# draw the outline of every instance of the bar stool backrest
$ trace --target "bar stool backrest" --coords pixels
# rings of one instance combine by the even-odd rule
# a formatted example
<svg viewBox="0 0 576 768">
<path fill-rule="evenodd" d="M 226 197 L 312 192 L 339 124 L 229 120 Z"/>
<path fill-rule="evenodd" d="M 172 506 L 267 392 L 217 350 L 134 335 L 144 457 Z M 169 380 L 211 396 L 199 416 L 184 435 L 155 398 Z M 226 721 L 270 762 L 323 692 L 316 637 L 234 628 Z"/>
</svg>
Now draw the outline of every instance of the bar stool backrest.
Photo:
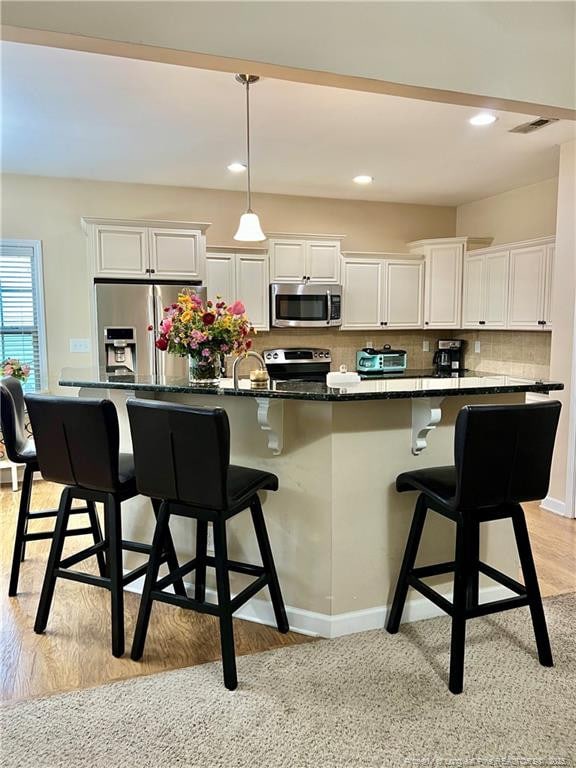
<svg viewBox="0 0 576 768">
<path fill-rule="evenodd" d="M 456 507 L 462 511 L 541 499 L 547 496 L 555 437 L 561 408 L 560 401 L 551 401 L 542 403 L 509 405 L 486 405 L 464 406 L 457 417 L 455 433 L 455 462 L 457 474 Z"/>
<path fill-rule="evenodd" d="M 227 413 L 222 408 L 205 408 L 130 399 L 127 403 L 131 429 L 137 488 L 140 493 L 155 498 L 178 502 L 211 510 L 224 510 L 227 506 L 227 478 L 230 456 L 230 433 Z"/>
<path fill-rule="evenodd" d="M 20 456 L 29 441 L 25 428 L 25 407 L 24 396 L 21 384 L 17 379 L 11 376 L 0 379 L 0 413 L 3 439 L 8 459 L 19 464 Z"/>
<path fill-rule="evenodd" d="M 103 492 L 115 492 L 119 487 L 119 431 L 117 413 L 114 405 L 110 400 L 104 399 L 27 395 L 25 399 L 34 435 L 39 466 L 43 477 L 48 480 L 66 485 L 77 486 Z"/>
</svg>

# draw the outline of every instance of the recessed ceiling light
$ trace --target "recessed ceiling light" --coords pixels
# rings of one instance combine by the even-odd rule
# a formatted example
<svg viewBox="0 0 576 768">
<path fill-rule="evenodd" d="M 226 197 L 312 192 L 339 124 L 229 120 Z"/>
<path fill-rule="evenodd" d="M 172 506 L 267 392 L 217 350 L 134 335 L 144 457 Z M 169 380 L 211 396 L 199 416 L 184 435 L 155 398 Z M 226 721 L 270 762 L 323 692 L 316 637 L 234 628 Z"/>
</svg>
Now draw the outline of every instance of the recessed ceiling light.
<svg viewBox="0 0 576 768">
<path fill-rule="evenodd" d="M 245 163 L 239 162 L 233 162 L 227 166 L 228 170 L 234 173 L 238 173 L 243 172 L 245 171 L 247 167 Z"/>
<path fill-rule="evenodd" d="M 365 185 L 373 183 L 374 179 L 374 177 L 367 175 L 358 175 L 353 178 L 354 182 L 361 185 Z"/>
<path fill-rule="evenodd" d="M 487 112 L 482 112 L 475 115 L 469 119 L 470 124 L 477 126 L 484 126 L 489 125 L 495 122 L 497 118 L 494 114 Z"/>
</svg>

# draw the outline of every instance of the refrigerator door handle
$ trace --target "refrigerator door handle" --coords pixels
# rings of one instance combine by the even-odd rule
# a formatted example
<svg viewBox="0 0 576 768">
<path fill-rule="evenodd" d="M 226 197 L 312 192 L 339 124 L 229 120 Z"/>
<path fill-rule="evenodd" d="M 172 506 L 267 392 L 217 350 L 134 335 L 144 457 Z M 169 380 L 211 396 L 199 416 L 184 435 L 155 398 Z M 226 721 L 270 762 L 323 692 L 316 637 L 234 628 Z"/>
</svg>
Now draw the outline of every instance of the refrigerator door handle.
<svg viewBox="0 0 576 768">
<path fill-rule="evenodd" d="M 156 327 L 158 327 L 163 319 L 164 313 L 162 298 L 160 290 L 156 284 L 153 288 L 154 294 L 154 306 L 156 323 Z M 160 377 L 165 377 L 166 373 L 166 352 L 154 349 L 156 364 L 156 374 Z"/>
<path fill-rule="evenodd" d="M 154 307 L 154 301 L 153 288 L 151 287 L 147 298 L 149 325 L 154 330 L 148 331 L 148 352 L 149 356 L 150 370 L 153 376 L 158 375 L 156 359 L 158 358 L 155 343 L 155 338 L 158 325 L 155 314 Z"/>
</svg>

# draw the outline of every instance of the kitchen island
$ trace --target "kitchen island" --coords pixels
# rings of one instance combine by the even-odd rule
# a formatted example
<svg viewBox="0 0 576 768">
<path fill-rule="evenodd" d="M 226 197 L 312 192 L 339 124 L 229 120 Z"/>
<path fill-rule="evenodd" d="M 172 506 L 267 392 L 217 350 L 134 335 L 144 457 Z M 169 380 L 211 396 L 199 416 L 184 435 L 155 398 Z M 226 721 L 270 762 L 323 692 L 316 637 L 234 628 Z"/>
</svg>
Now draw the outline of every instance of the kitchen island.
<svg viewBox="0 0 576 768">
<path fill-rule="evenodd" d="M 264 509 L 292 629 L 329 637 L 383 626 L 403 553 L 416 495 L 396 493 L 394 482 L 398 473 L 409 469 L 453 463 L 453 427 L 459 409 L 469 403 L 522 403 L 527 392 L 545 393 L 563 388 L 560 383 L 475 373 L 454 378 L 436 378 L 421 372 L 334 388 L 319 382 L 278 381 L 257 389 L 243 379 L 236 390 L 231 379 L 223 379 L 217 386 L 193 385 L 182 379 L 139 377 L 122 381 L 97 370 L 64 370 L 59 385 L 78 388 L 81 396 L 107 396 L 116 403 L 120 417 L 122 450 L 131 450 L 125 400 L 133 396 L 204 406 L 221 406 L 229 413 L 232 463 L 262 468 L 279 475 L 280 491 L 266 494 Z M 483 560 L 515 577 L 518 569 L 514 538 L 506 520 L 483 525 L 481 555 Z M 420 563 L 452 560 L 454 533 L 450 521 L 432 514 L 424 532 Z M 152 535 L 153 517 L 147 501 L 140 496 L 124 505 L 124 538 L 145 540 Z M 230 558 L 257 562 L 257 550 L 248 516 L 241 515 L 229 522 Z M 175 518 L 172 532 L 181 556 L 192 557 L 194 545 L 193 522 Z M 264 599 L 251 601 L 236 615 L 273 624 L 271 607 Z M 435 606 L 411 592 L 405 614 L 408 620 L 436 614 Z M 481 578 L 481 600 L 500 598 L 505 590 Z M 241 575 L 231 585 L 238 592 L 245 583 Z M 450 595 L 450 583 L 438 587 Z"/>
</svg>

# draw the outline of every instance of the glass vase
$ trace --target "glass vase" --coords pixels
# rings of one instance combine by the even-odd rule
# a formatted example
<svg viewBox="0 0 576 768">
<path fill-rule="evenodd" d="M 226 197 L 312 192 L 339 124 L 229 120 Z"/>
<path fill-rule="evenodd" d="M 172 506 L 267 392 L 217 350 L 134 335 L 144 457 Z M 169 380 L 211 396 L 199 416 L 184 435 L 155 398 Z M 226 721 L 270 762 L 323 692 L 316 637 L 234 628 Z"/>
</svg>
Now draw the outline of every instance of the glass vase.
<svg viewBox="0 0 576 768">
<path fill-rule="evenodd" d="M 189 361 L 189 383 L 197 385 L 201 384 L 210 385 L 217 384 L 221 377 L 221 368 L 219 356 L 217 354 L 212 358 L 198 358 L 190 356 Z"/>
</svg>

